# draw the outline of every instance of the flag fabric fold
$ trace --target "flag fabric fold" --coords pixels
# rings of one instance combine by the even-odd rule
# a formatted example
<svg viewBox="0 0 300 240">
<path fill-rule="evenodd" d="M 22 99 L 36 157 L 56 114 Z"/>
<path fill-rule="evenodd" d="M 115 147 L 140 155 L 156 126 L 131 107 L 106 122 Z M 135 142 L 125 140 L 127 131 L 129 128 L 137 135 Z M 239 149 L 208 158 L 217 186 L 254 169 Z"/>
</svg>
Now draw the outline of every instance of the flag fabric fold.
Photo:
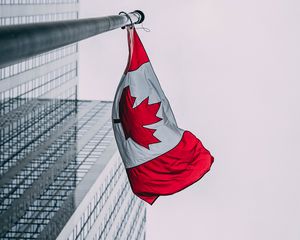
<svg viewBox="0 0 300 240">
<path fill-rule="evenodd" d="M 139 197 L 151 205 L 160 195 L 169 195 L 177 192 L 189 186 L 202 178 L 205 173 L 209 171 L 213 162 L 213 158 L 208 150 L 204 147 L 199 139 L 190 132 L 179 128 L 177 124 L 169 103 L 164 93 L 154 72 L 146 52 L 134 27 L 127 27 L 128 36 L 129 54 L 128 64 L 117 89 L 112 110 L 113 127 L 116 140 L 121 157 L 124 163 L 132 190 Z"/>
</svg>

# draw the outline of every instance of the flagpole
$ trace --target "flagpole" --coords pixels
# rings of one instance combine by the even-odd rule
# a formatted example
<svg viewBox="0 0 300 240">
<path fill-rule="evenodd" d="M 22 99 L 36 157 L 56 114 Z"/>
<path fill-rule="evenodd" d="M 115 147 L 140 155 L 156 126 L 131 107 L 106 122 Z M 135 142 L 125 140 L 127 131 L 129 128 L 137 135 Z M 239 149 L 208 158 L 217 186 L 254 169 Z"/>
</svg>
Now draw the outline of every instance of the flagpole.
<svg viewBox="0 0 300 240">
<path fill-rule="evenodd" d="M 29 57 L 67 45 L 93 36 L 99 34 L 129 25 L 142 23 L 144 19 L 144 15 L 142 11 L 137 10 L 128 14 L 123 12 L 123 14 L 103 17 L 83 19 L 51 22 L 28 24 L 1 26 L 0 29 L 0 68 L 8 66 Z"/>
</svg>

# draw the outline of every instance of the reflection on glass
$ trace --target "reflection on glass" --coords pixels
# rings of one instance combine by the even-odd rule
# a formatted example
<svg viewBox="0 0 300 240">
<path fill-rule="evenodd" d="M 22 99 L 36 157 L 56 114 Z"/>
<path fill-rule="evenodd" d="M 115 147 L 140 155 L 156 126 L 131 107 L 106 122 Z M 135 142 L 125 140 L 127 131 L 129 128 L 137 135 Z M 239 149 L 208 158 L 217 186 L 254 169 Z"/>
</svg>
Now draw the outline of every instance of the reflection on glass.
<svg viewBox="0 0 300 240">
<path fill-rule="evenodd" d="M 0 147 L 1 151 L 0 166 L 0 217 L 1 221 L 0 230 L 0 236 L 6 238 L 13 238 L 30 239 L 37 238 L 52 223 L 51 229 L 53 236 L 59 232 L 72 213 L 74 207 L 73 198 L 68 198 L 76 186 L 76 172 L 71 170 L 77 165 L 76 156 L 77 120 L 76 122 L 77 106 L 76 101 L 72 100 L 50 99 L 8 98 L 1 102 L 1 108 L 5 110 L 1 112 L 1 138 Z M 63 213 L 59 218 L 55 217 L 58 210 L 63 207 Z"/>
<path fill-rule="evenodd" d="M 74 190 L 78 185 L 113 139 L 111 123 L 110 119 L 105 119 L 103 126 L 94 132 L 93 127 L 110 111 L 111 103 L 69 100 L 51 99 L 11 99 L 5 102 L 10 104 L 21 103 L 15 110 L 28 109 L 18 113 L 17 118 L 9 118 L 14 110 L 11 106 L 7 107 L 13 110 L 7 113 L 2 113 L 1 119 L 4 124 L 1 128 L 1 139 L 0 146 L 1 150 L 0 201 L 0 237 L 11 239 L 35 239 L 50 238 L 54 240 L 76 209 Z M 120 176 L 120 171 L 124 171 L 123 166 L 118 162 L 118 168 L 111 177 L 111 182 Z M 113 189 L 112 184 L 107 184 L 107 197 L 109 189 Z M 82 234 L 83 228 L 78 230 L 76 236 Z M 90 215 L 94 214 L 95 211 L 91 211 Z"/>
</svg>

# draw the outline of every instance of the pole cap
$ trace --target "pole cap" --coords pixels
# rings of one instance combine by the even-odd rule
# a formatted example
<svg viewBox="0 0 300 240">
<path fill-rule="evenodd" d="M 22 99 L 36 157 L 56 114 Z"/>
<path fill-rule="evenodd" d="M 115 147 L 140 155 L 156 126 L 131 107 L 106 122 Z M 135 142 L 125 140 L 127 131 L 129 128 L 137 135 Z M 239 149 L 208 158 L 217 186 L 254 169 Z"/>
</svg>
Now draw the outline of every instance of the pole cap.
<svg viewBox="0 0 300 240">
<path fill-rule="evenodd" d="M 135 24 L 139 24 L 143 22 L 145 18 L 145 17 L 144 13 L 140 10 L 136 10 L 132 13 L 135 13 L 139 15 L 138 21 L 136 22 L 135 23 Z"/>
</svg>

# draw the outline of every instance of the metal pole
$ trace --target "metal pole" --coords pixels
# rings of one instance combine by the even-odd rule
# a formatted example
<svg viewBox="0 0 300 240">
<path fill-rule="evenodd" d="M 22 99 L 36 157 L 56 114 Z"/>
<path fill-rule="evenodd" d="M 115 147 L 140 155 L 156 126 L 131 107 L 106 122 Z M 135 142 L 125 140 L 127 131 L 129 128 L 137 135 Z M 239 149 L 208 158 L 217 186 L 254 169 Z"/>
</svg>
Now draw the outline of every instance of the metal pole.
<svg viewBox="0 0 300 240">
<path fill-rule="evenodd" d="M 70 44 L 90 37 L 95 35 L 132 24 L 137 24 L 143 22 L 144 18 L 143 12 L 138 10 L 127 14 L 85 19 L 51 22 L 30 24 L 14 25 L 0 27 L 0 68 L 10 65 L 26 58 Z"/>
</svg>

